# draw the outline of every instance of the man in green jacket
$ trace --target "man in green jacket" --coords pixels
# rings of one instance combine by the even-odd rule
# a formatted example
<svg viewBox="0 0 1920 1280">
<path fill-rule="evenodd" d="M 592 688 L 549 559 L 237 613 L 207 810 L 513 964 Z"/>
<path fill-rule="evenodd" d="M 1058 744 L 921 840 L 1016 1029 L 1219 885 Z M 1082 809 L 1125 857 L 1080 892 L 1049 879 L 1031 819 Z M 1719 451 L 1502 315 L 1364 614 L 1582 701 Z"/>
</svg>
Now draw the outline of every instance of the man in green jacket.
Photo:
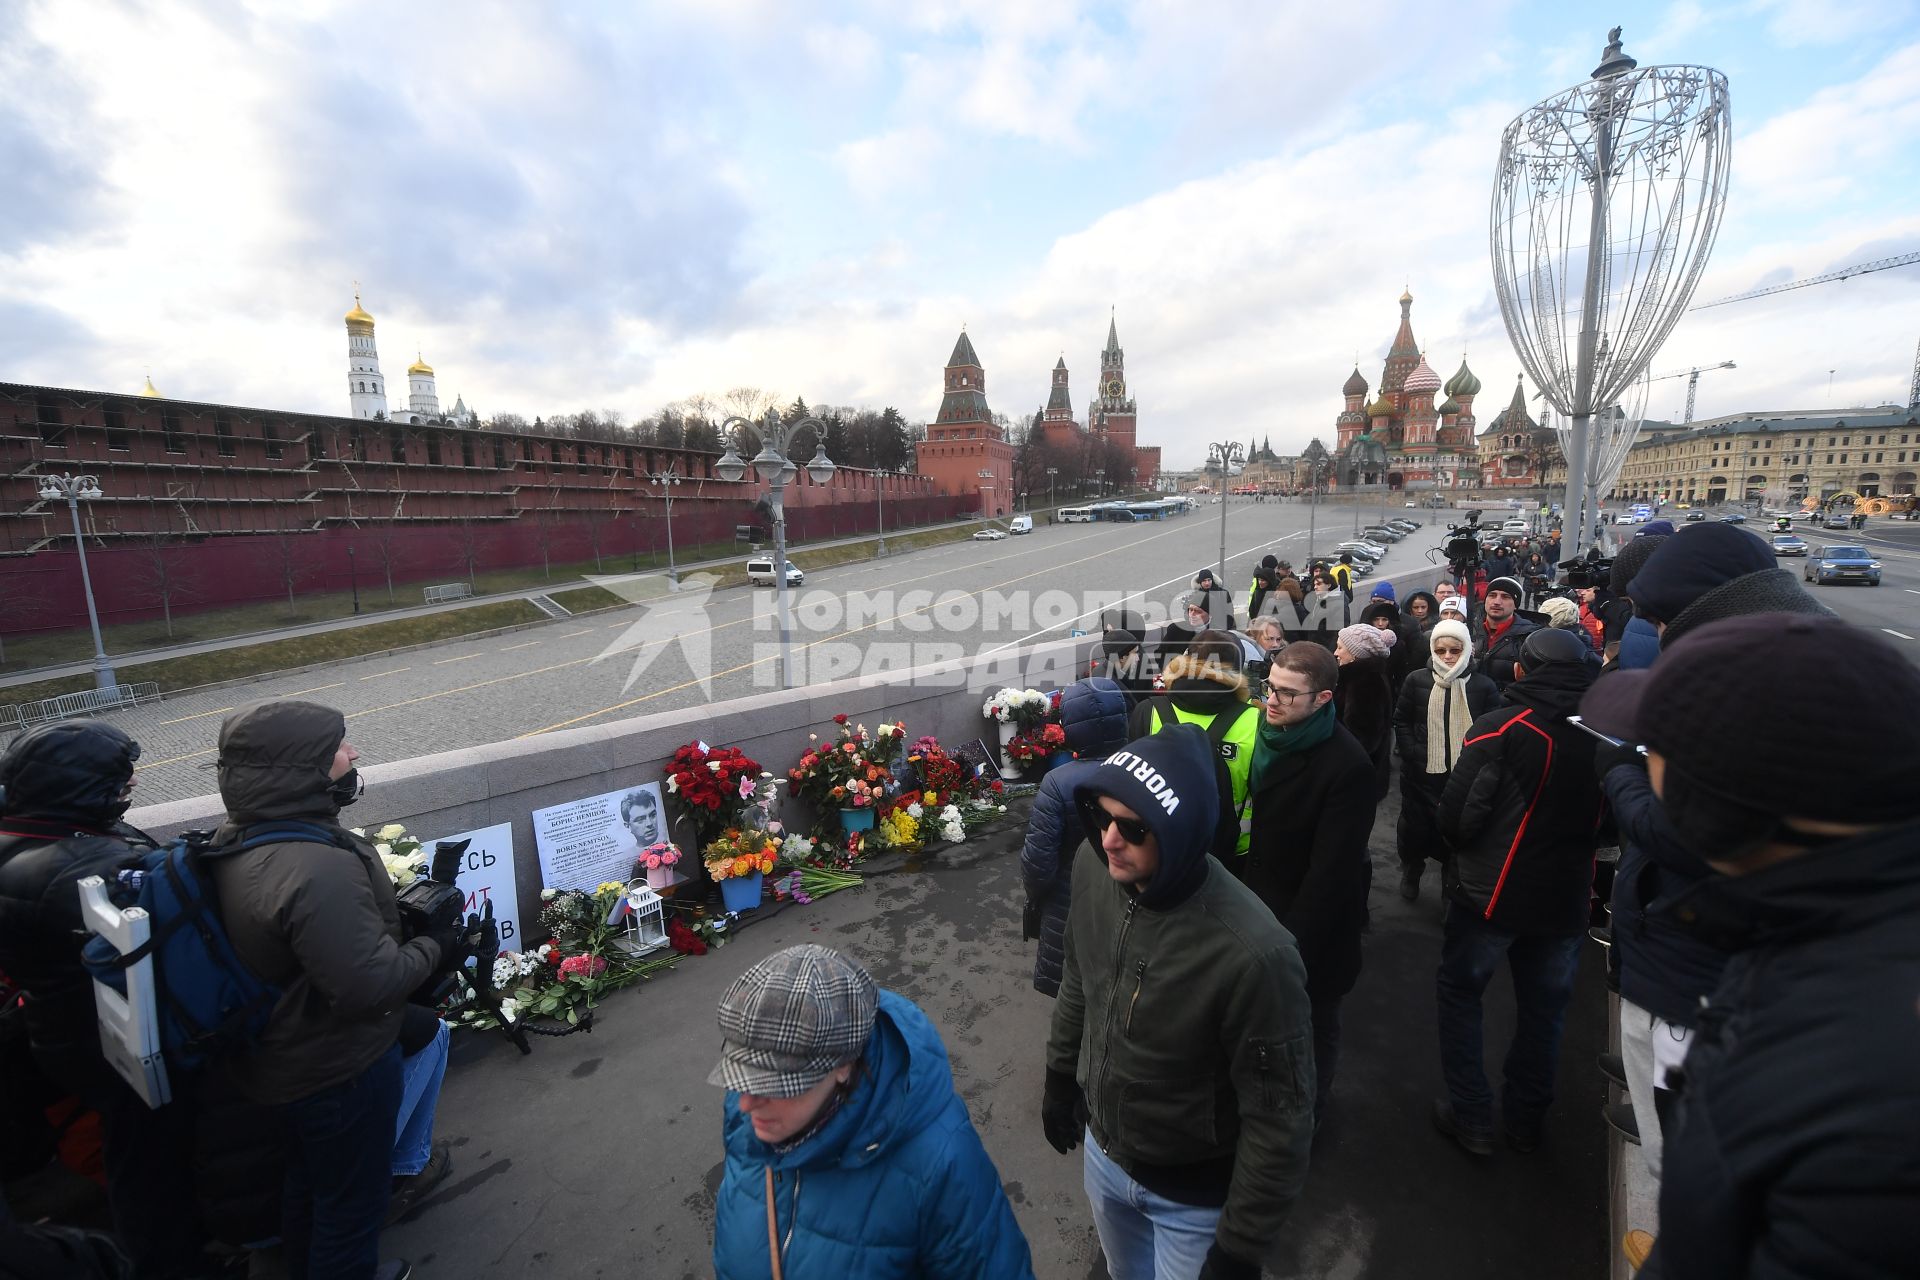
<svg viewBox="0 0 1920 1280">
<path fill-rule="evenodd" d="M 1109 756 L 1074 795 L 1098 857 L 1076 858 L 1061 985 L 1049 1039 L 1042 1116 L 1047 1140 L 1064 1155 L 1081 1141 L 1084 1098 L 1085 1183 L 1112 1280 L 1258 1280 L 1262 1260 L 1304 1182 L 1313 1125 L 1314 1068 L 1304 971 L 1292 937 L 1253 893 L 1206 853 L 1220 803 L 1213 752 L 1204 729 L 1179 723 Z"/>
</svg>

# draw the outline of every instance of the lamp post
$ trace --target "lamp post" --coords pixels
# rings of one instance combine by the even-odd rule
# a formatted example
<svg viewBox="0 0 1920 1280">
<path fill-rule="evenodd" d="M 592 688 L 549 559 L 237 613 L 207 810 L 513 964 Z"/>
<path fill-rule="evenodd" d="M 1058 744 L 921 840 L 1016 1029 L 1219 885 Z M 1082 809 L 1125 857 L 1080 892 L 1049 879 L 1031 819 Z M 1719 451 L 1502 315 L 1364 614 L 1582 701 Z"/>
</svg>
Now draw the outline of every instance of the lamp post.
<svg viewBox="0 0 1920 1280">
<path fill-rule="evenodd" d="M 354 616 L 359 616 L 361 612 L 361 606 L 357 586 L 357 563 L 355 546 L 350 543 L 347 548 L 347 553 L 349 561 L 350 579 L 352 594 L 352 611 Z"/>
<path fill-rule="evenodd" d="M 65 500 L 70 510 L 94 646 L 93 669 L 97 688 L 104 690 L 115 688 L 118 684 L 117 676 L 105 653 L 91 583 L 84 545 L 84 538 L 78 515 L 78 501 L 98 499 L 103 496 L 96 477 L 91 475 L 44 476 L 38 496 L 47 501 Z"/>
<path fill-rule="evenodd" d="M 876 469 L 874 473 L 876 485 L 877 511 L 877 535 L 875 553 L 876 559 L 887 555 L 884 530 L 884 471 Z"/>
<path fill-rule="evenodd" d="M 1317 521 L 1317 501 L 1319 489 L 1328 460 L 1324 447 L 1316 437 L 1310 443 L 1303 455 L 1308 465 L 1310 508 L 1309 540 L 1305 560 L 1310 569 L 1313 559 L 1313 552 Z"/>
<path fill-rule="evenodd" d="M 677 470 L 677 462 L 670 462 L 664 471 L 647 472 L 644 477 L 650 484 L 661 486 L 660 496 L 665 503 L 666 513 L 670 590 L 677 590 L 678 583 L 671 524 L 671 506 L 673 489 L 683 482 Z"/>
<path fill-rule="evenodd" d="M 1057 508 L 1055 498 L 1055 478 L 1058 472 L 1058 467 L 1050 466 L 1046 468 L 1045 473 L 1049 481 L 1049 505 L 1053 512 L 1053 517 L 1057 520 Z"/>
<path fill-rule="evenodd" d="M 1104 481 L 1106 477 L 1106 472 L 1104 468 L 1097 468 L 1091 473 L 1095 483 L 1095 493 L 1096 499 L 1104 499 Z"/>
<path fill-rule="evenodd" d="M 1219 556 L 1216 572 L 1216 579 L 1224 585 L 1226 581 L 1225 564 L 1226 550 L 1227 500 L 1228 482 L 1232 466 L 1244 460 L 1244 450 L 1238 442 L 1227 441 L 1210 444 L 1207 463 L 1210 468 L 1217 467 L 1220 477 L 1219 481 L 1221 513 L 1219 544 Z"/>
<path fill-rule="evenodd" d="M 759 431 L 763 445 L 750 464 L 754 472 L 768 485 L 775 532 L 775 569 L 781 637 L 780 680 L 782 688 L 792 688 L 788 570 L 785 552 L 784 489 L 799 474 L 799 468 L 787 455 L 794 439 L 803 428 L 813 431 L 817 450 L 805 469 L 816 484 L 827 484 L 838 469 L 824 451 L 824 424 L 809 416 L 785 424 L 776 410 L 769 409 L 760 424 L 732 415 L 720 425 L 720 433 L 727 442 L 727 450 L 714 465 L 715 473 L 725 481 L 743 480 L 749 465 L 736 450 L 743 429 Z"/>
</svg>

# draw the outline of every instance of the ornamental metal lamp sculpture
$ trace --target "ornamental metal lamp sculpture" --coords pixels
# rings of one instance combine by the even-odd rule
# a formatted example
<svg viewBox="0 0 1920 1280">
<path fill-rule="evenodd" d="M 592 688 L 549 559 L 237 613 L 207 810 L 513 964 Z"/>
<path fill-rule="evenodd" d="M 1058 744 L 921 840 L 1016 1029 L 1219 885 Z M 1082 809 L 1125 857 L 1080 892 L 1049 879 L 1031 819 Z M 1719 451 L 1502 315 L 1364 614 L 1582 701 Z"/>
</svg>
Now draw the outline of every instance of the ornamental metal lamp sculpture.
<svg viewBox="0 0 1920 1280">
<path fill-rule="evenodd" d="M 751 439 L 750 433 L 758 432 L 763 446 L 750 463 L 757 476 L 767 484 L 775 537 L 774 573 L 777 587 L 781 637 L 780 688 L 792 688 L 791 631 L 787 558 L 785 554 L 784 490 L 798 476 L 799 467 L 786 456 L 794 440 L 803 429 L 813 431 L 817 449 L 805 469 L 816 485 L 829 484 L 837 469 L 824 450 L 825 426 L 813 417 L 803 417 L 784 425 L 777 411 L 769 409 L 760 424 L 734 415 L 723 422 L 719 430 L 728 443 L 726 451 L 714 465 L 715 474 L 729 483 L 743 479 L 750 465 L 739 456 L 738 445 Z"/>
<path fill-rule="evenodd" d="M 1730 171 L 1730 109 L 1726 76 L 1711 68 L 1683 65 L 1640 68 L 1622 50 L 1617 26 L 1591 79 L 1542 101 L 1509 123 L 1503 135 L 1491 206 L 1490 235 L 1493 275 L 1506 327 L 1522 363 L 1557 411 L 1567 419 L 1568 494 L 1563 555 L 1577 555 L 1589 540 L 1594 508 L 1590 463 L 1593 424 L 1642 374 L 1690 301 L 1720 226 Z"/>
<path fill-rule="evenodd" d="M 66 502 L 73 525 L 76 549 L 94 647 L 93 672 L 97 689 L 112 690 L 118 686 L 117 675 L 105 652 L 91 582 L 78 506 L 81 501 L 94 501 L 105 496 L 94 475 L 64 475 L 43 477 L 38 496 L 46 502 Z"/>
<path fill-rule="evenodd" d="M 1214 442 L 1208 446 L 1207 470 L 1219 470 L 1219 500 L 1221 507 L 1221 515 L 1216 576 L 1218 582 L 1224 587 L 1227 581 L 1226 570 L 1227 496 L 1233 467 L 1244 463 L 1246 456 L 1242 446 L 1236 441 Z"/>
</svg>

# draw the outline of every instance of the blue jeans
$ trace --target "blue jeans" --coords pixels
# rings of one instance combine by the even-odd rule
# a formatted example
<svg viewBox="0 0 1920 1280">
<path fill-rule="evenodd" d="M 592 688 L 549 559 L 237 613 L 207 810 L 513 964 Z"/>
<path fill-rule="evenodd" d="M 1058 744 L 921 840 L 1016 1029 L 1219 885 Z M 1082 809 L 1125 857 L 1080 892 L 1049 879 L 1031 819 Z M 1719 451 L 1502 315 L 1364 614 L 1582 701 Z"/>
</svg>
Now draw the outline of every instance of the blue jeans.
<svg viewBox="0 0 1920 1280">
<path fill-rule="evenodd" d="M 1517 1025 L 1503 1067 L 1502 1114 L 1508 1131 L 1527 1135 L 1538 1129 L 1551 1102 L 1564 1019 L 1578 965 L 1581 934 L 1528 936 L 1496 928 L 1456 902 L 1449 902 L 1445 918 L 1443 946 L 1437 981 L 1440 1058 L 1456 1122 L 1464 1130 L 1491 1134 L 1493 1101 L 1484 1067 L 1482 995 L 1504 956 L 1512 973 Z"/>
<path fill-rule="evenodd" d="M 447 1062 L 450 1034 L 449 1025 L 443 1021 L 438 1026 L 434 1039 L 418 1053 L 405 1057 L 402 1062 L 403 1088 L 397 1116 L 397 1136 L 392 1155 L 392 1174 L 396 1177 L 417 1175 L 426 1167 L 431 1155 L 435 1113 Z"/>
<path fill-rule="evenodd" d="M 397 1116 L 402 1092 L 401 1054 L 397 1043 L 352 1079 L 285 1106 L 282 1112 L 287 1157 L 283 1205 L 283 1246 L 291 1280 L 372 1280 L 378 1261 L 378 1241 L 389 1198 Z"/>
<path fill-rule="evenodd" d="M 1111 1280 L 1196 1280 L 1213 1240 L 1222 1209 L 1178 1204 L 1146 1190 L 1103 1154 L 1089 1129 L 1084 1136 L 1084 1182 Z"/>
</svg>

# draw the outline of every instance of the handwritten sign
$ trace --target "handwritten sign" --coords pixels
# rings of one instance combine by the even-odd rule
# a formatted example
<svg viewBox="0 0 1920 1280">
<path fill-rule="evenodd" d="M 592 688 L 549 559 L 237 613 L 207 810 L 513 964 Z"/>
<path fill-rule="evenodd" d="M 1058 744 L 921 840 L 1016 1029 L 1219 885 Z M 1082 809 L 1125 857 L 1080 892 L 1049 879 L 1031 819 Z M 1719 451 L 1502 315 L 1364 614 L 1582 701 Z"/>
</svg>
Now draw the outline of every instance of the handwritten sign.
<svg viewBox="0 0 1920 1280">
<path fill-rule="evenodd" d="M 464 839 L 470 842 L 461 862 L 455 885 L 467 894 L 464 914 L 480 913 L 483 903 L 491 901 L 503 949 L 518 950 L 522 944 L 511 823 L 504 823 L 440 839 L 457 841 Z M 425 841 L 429 853 L 438 841 Z"/>
</svg>

